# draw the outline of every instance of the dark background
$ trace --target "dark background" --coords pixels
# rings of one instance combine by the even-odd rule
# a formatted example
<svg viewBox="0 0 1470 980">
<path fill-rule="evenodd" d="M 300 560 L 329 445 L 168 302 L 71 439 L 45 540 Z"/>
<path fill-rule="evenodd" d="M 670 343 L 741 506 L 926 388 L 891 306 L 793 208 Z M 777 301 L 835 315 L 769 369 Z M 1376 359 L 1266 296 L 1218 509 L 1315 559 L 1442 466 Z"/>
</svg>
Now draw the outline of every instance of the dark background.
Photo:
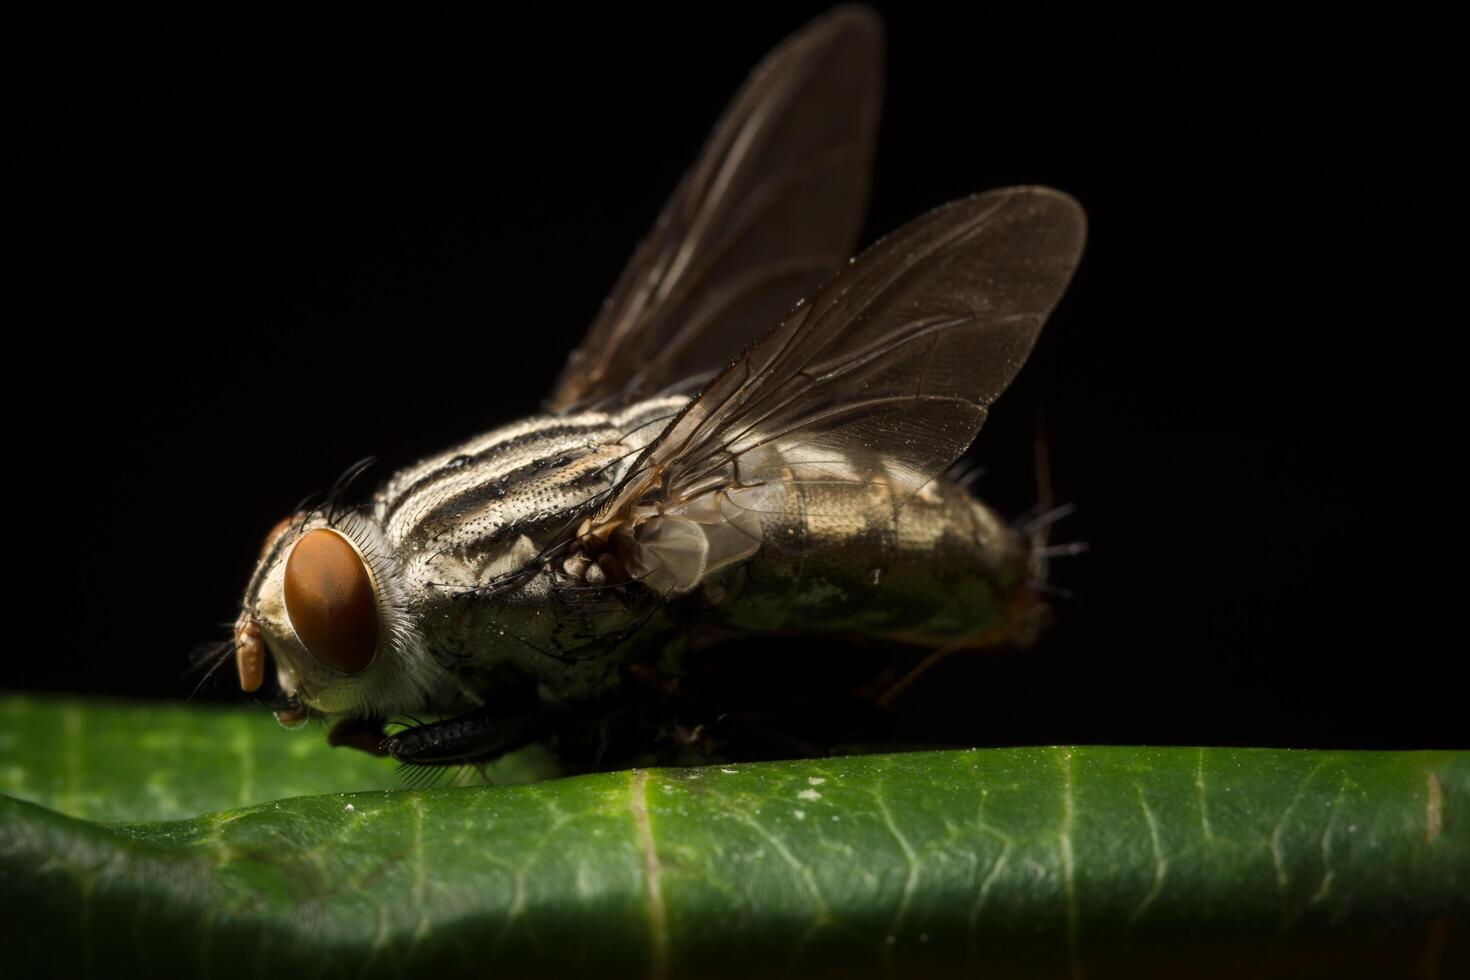
<svg viewBox="0 0 1470 980">
<path fill-rule="evenodd" d="M 1447 136 L 1464 121 L 1446 105 L 1449 68 L 1436 43 L 1449 28 L 1405 8 L 1388 18 L 1299 16 L 1243 7 L 1121 20 L 1044 5 L 953 10 L 904 4 L 888 11 L 889 84 L 867 240 L 944 201 L 985 188 L 1036 181 L 1067 189 L 1088 208 L 1092 234 L 1081 270 L 1018 382 L 997 407 L 974 452 L 991 470 L 977 491 L 1013 516 L 1032 504 L 1032 417 L 1044 409 L 1058 494 L 1081 508 L 1055 537 L 1090 542 L 1091 554 L 1059 563 L 1054 578 L 1082 600 L 1057 603 L 1055 625 L 1031 651 L 949 660 L 914 704 L 939 705 L 974 742 L 1126 742 L 1404 747 L 1465 744 L 1462 568 L 1437 561 L 1456 552 L 1462 495 L 1448 463 L 1464 448 L 1431 382 L 1463 327 L 1457 229 L 1461 190 L 1445 158 Z M 745 71 L 822 5 L 680 12 L 430 13 L 374 7 L 344 13 L 54 20 L 9 30 L 8 222 L 21 315 L 8 330 L 11 538 L 8 687 L 183 698 L 189 649 L 223 635 L 265 530 L 359 456 L 378 455 L 376 476 L 532 410 Z M 792 655 L 835 658 L 843 649 L 812 645 Z M 199 696 L 234 698 L 226 682 Z"/>
</svg>

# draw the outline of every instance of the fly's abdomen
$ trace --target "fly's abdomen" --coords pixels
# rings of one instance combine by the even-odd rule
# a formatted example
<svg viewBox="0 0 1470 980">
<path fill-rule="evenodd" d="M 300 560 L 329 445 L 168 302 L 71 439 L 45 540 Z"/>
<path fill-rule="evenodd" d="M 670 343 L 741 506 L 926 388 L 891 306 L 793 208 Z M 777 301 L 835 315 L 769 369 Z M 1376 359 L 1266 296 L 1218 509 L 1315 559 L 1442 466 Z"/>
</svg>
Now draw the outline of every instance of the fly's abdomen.
<svg viewBox="0 0 1470 980">
<path fill-rule="evenodd" d="M 857 634 L 928 646 L 1023 640 L 1033 628 L 1034 599 L 1027 581 L 1028 551 L 1026 539 L 952 481 L 936 480 L 900 504 L 887 482 L 814 484 L 786 487 L 787 505 L 762 517 L 763 542 L 760 552 L 731 577 L 723 614 L 730 626 L 752 630 Z"/>
</svg>

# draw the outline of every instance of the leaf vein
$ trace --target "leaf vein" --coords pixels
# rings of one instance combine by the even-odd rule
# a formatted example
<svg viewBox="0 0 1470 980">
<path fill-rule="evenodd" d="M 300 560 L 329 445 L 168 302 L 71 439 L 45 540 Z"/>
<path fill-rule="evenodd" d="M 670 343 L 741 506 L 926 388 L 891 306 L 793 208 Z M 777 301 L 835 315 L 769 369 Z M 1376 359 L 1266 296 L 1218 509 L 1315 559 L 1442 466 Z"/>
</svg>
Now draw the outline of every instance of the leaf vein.
<svg viewBox="0 0 1470 980">
<path fill-rule="evenodd" d="M 634 770 L 630 785 L 629 805 L 643 861 L 646 885 L 651 948 L 651 976 L 656 980 L 664 980 L 668 970 L 668 941 L 666 912 L 661 887 L 661 865 L 657 855 L 647 807 L 647 794 L 648 770 Z"/>
<path fill-rule="evenodd" d="M 1149 833 L 1151 847 L 1155 863 L 1154 878 L 1151 888 L 1130 916 L 1130 923 L 1138 920 L 1160 895 L 1166 878 L 1168 866 L 1168 858 L 1163 850 L 1156 820 L 1145 798 L 1143 788 L 1140 784 L 1137 789 L 1139 803 L 1143 813 Z"/>
</svg>

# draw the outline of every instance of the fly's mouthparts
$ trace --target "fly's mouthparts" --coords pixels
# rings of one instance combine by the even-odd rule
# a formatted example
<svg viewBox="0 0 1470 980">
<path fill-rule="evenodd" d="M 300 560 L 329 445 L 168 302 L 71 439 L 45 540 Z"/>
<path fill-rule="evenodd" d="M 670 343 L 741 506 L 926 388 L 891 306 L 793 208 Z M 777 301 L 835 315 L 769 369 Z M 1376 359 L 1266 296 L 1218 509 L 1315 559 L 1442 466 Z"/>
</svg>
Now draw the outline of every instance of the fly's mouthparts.
<svg viewBox="0 0 1470 980">
<path fill-rule="evenodd" d="M 308 719 L 310 713 L 308 708 L 293 696 L 285 707 L 277 709 L 274 714 L 279 724 L 287 730 L 296 730 L 304 726 Z"/>
</svg>

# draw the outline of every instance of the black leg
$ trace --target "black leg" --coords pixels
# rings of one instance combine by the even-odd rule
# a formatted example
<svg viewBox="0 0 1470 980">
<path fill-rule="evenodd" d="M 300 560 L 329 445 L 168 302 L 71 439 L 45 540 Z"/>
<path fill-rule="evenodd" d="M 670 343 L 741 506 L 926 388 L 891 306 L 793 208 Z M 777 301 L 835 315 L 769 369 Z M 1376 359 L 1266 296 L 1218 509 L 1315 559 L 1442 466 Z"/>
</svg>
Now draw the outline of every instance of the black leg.
<svg viewBox="0 0 1470 980">
<path fill-rule="evenodd" d="M 534 705 L 508 712 L 501 706 L 482 707 L 442 721 L 416 726 L 382 739 L 380 744 L 385 753 L 406 766 L 437 766 L 487 762 L 535 740 L 544 734 L 543 713 Z"/>
</svg>

